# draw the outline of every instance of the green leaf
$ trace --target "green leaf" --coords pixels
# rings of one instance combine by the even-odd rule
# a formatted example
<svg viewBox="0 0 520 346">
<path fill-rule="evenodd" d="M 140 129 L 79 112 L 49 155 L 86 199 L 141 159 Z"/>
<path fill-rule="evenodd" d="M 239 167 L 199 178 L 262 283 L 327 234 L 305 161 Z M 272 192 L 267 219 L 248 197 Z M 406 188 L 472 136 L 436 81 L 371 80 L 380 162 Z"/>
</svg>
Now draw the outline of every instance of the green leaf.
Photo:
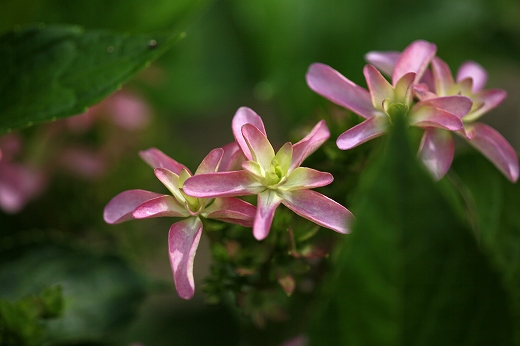
<svg viewBox="0 0 520 346">
<path fill-rule="evenodd" d="M 512 320 L 508 305 L 508 297 L 499 278 L 478 246 L 469 228 L 458 217 L 441 186 L 434 183 L 426 171 L 417 161 L 409 145 L 404 127 L 396 121 L 387 146 L 373 165 L 363 175 L 359 189 L 360 202 L 354 211 L 357 218 L 352 233 L 347 239 L 338 257 L 338 270 L 333 281 L 331 311 L 334 315 L 317 317 L 327 323 L 336 322 L 338 327 L 316 325 L 312 344 L 321 344 L 322 330 L 326 333 L 336 332 L 336 342 L 341 345 L 511 345 L 513 336 Z"/>
<path fill-rule="evenodd" d="M 0 37 L 0 134 L 16 129 L 27 127 L 39 122 L 50 121 L 84 112 L 90 106 L 100 101 L 116 90 L 126 81 L 157 58 L 174 44 L 182 35 L 145 35 L 135 36 L 116 34 L 104 31 L 86 31 L 76 26 L 44 26 L 26 28 L 9 32 Z"/>
</svg>

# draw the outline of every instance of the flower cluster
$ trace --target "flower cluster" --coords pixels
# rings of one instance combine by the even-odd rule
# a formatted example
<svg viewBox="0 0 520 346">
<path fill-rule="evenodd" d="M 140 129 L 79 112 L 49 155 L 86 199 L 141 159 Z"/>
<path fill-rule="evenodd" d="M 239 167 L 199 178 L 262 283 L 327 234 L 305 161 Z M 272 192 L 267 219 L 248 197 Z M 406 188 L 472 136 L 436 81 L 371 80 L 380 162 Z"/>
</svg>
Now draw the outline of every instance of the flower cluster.
<svg viewBox="0 0 520 346">
<path fill-rule="evenodd" d="M 447 173 L 454 157 L 454 145 L 451 133 L 456 133 L 483 154 L 512 182 L 516 182 L 519 175 L 519 167 L 517 154 L 510 144 L 495 130 L 486 124 L 474 122 L 481 116 L 502 102 L 506 96 L 506 92 L 498 89 L 482 90 L 488 78 L 486 71 L 479 65 L 473 62 L 467 62 L 462 65 L 454 79 L 446 63 L 436 56 L 436 45 L 420 40 L 412 43 L 402 52 L 370 52 L 365 57 L 370 64 L 365 66 L 364 73 L 368 86 L 367 90 L 355 84 L 327 65 L 317 63 L 310 66 L 306 78 L 310 88 L 331 101 L 350 110 L 367 120 L 341 134 L 337 141 L 338 147 L 343 150 L 352 148 L 384 133 L 396 112 L 405 113 L 409 125 L 419 127 L 425 130 L 419 150 L 419 156 L 435 178 L 440 179 Z M 385 79 L 381 72 L 391 76 L 392 85 Z"/>
<path fill-rule="evenodd" d="M 311 189 L 331 184 L 333 178 L 331 174 L 300 166 L 304 160 L 331 136 L 324 121 L 320 121 L 305 138 L 295 144 L 285 143 L 276 153 L 267 138 L 262 119 L 251 109 L 242 107 L 236 113 L 231 124 L 236 142 L 210 151 L 193 176 L 187 168 L 154 148 L 140 153 L 142 158 L 153 168 L 156 176 L 168 189 L 172 195 L 164 195 L 141 190 L 125 191 L 114 197 L 105 208 L 104 218 L 107 223 L 117 223 L 132 219 L 166 216 L 185 218 L 171 226 L 168 238 L 170 260 L 177 292 L 181 298 L 190 299 L 194 294 L 193 261 L 202 230 L 201 216 L 253 228 L 253 236 L 262 241 L 269 233 L 276 208 L 282 203 L 297 214 L 319 225 L 341 233 L 348 233 L 353 216 L 344 206 Z M 256 207 L 235 196 L 258 195 Z M 230 170 L 238 166 L 239 170 Z"/>
</svg>

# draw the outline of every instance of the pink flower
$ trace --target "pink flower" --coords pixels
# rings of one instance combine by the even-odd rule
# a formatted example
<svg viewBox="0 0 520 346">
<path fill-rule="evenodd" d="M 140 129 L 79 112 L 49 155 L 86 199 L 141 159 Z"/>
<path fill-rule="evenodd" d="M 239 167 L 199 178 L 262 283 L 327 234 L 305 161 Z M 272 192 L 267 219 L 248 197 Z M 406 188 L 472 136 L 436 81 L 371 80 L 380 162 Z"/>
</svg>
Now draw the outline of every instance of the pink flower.
<svg viewBox="0 0 520 346">
<path fill-rule="evenodd" d="M 15 156 L 21 151 L 22 145 L 22 141 L 20 137 L 14 134 L 9 134 L 0 137 L 0 151 L 1 155 L 0 164 L 0 208 L 8 213 L 18 213 L 30 201 L 38 196 L 43 190 L 46 185 L 46 178 L 44 173 L 28 164 L 14 162 Z"/>
<path fill-rule="evenodd" d="M 518 157 L 514 149 L 500 133 L 484 123 L 474 122 L 481 116 L 497 106 L 506 98 L 507 94 L 503 89 L 483 89 L 487 81 L 487 72 L 477 63 L 470 61 L 464 63 L 458 70 L 455 80 L 448 65 L 440 58 L 434 57 L 431 62 L 431 71 L 427 71 L 421 83 L 415 86 L 415 92 L 420 100 L 428 100 L 456 95 L 462 95 L 472 100 L 472 106 L 468 112 L 462 115 L 463 129 L 453 131 L 462 137 L 485 156 L 512 182 L 516 182 L 519 175 Z M 437 180 L 442 178 L 450 168 L 453 159 L 455 146 L 450 132 L 437 128 L 430 127 L 426 129 L 419 151 L 419 156 Z M 370 52 L 366 57 L 368 61 L 374 64 L 384 72 L 391 74 L 399 52 Z"/>
<path fill-rule="evenodd" d="M 466 97 L 457 95 L 430 99 L 413 104 L 413 87 L 421 79 L 436 51 L 436 45 L 423 41 L 415 41 L 406 48 L 400 56 L 392 55 L 385 56 L 380 62 L 384 67 L 395 63 L 392 73 L 392 84 L 389 83 L 373 65 L 366 65 L 363 72 L 367 82 L 369 91 L 355 84 L 327 65 L 316 63 L 311 65 L 306 75 L 307 83 L 312 90 L 333 102 L 350 110 L 367 120 L 341 134 L 337 140 L 338 147 L 343 150 L 350 149 L 371 139 L 379 136 L 386 132 L 388 125 L 392 123 L 392 118 L 397 112 L 406 114 L 409 125 L 425 128 L 431 127 L 457 131 L 463 128 L 461 117 L 468 112 L 471 106 L 471 101 Z"/>
<path fill-rule="evenodd" d="M 104 219 L 107 223 L 114 224 L 129 220 L 167 216 L 172 217 L 181 217 L 185 219 L 175 223 L 170 228 L 168 238 L 170 262 L 178 295 L 184 299 L 190 299 L 194 293 L 193 262 L 202 231 L 202 224 L 201 217 L 219 220 L 251 227 L 256 210 L 254 206 L 236 198 L 197 198 L 186 195 L 183 190 L 183 184 L 192 174 L 185 166 L 177 162 L 155 148 L 140 152 L 140 156 L 153 168 L 156 176 L 168 189 L 172 195 L 167 195 L 141 190 L 133 190 L 125 191 L 114 197 L 106 206 L 104 212 Z M 195 176 L 217 171 L 224 153 L 223 149 L 219 148 L 211 151 L 202 162 L 195 173 Z"/>
<path fill-rule="evenodd" d="M 353 216 L 346 208 L 325 196 L 310 189 L 330 184 L 333 179 L 331 174 L 300 166 L 304 159 L 316 150 L 330 135 L 324 121 L 320 121 L 307 136 L 295 144 L 285 143 L 276 154 L 266 135 L 264 125 L 261 118 L 249 108 L 241 107 L 233 118 L 232 127 L 235 138 L 246 160 L 242 165 L 242 170 L 197 175 L 187 180 L 184 185 L 185 194 L 201 198 L 238 196 L 245 195 L 258 195 L 257 209 L 253 227 L 253 233 L 256 239 L 261 240 L 267 236 L 277 207 L 282 203 L 297 214 L 312 221 L 321 226 L 343 233 L 347 233 Z"/>
</svg>

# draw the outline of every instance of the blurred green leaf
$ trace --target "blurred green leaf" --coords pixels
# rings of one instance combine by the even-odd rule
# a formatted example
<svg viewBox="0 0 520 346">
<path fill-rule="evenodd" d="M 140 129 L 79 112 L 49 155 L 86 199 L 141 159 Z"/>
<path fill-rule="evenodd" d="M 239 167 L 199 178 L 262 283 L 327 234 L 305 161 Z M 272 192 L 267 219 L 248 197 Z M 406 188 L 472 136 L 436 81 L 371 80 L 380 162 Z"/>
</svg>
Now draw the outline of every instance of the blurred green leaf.
<svg viewBox="0 0 520 346">
<path fill-rule="evenodd" d="M 495 263 L 503 275 L 505 285 L 513 297 L 514 305 L 514 315 L 516 319 L 516 340 L 520 343 L 520 208 L 520 184 L 512 184 L 485 158 L 479 152 L 471 151 L 455 158 L 451 175 L 452 180 L 465 200 L 468 217 L 473 219 L 474 230 L 483 247 L 490 253 Z"/>
<path fill-rule="evenodd" d="M 419 164 L 412 152 L 403 126 L 395 125 L 387 146 L 373 165 L 363 175 L 359 189 L 360 202 L 355 212 L 357 219 L 352 232 L 338 257 L 338 271 L 334 279 L 330 315 L 317 317 L 321 324 L 334 322 L 335 326 L 316 326 L 312 344 L 322 344 L 324 333 L 336 333 L 336 343 L 345 345 L 511 345 L 513 336 L 512 320 L 508 305 L 508 298 L 499 278 L 479 248 L 469 229 L 454 212 L 444 193 Z"/>
<path fill-rule="evenodd" d="M 104 340 L 131 321 L 135 314 L 137 306 L 145 296 L 145 283 L 142 277 L 132 270 L 122 259 L 112 256 L 102 256 L 93 254 L 77 248 L 53 245 L 40 245 L 18 250 L 19 256 L 1 262 L 0 269 L 0 297 L 14 300 L 21 296 L 40 291 L 50 284 L 60 284 L 63 291 L 63 312 L 62 317 L 45 321 L 46 333 L 46 340 L 61 343 L 73 343 Z M 45 313 L 49 315 L 61 310 L 60 303 L 57 298 L 58 291 L 50 289 L 43 292 L 41 296 L 47 307 Z"/>
<path fill-rule="evenodd" d="M 28 27 L 9 32 L 0 37 L 0 115 L 0 134 L 16 129 L 30 126 L 37 122 L 50 121 L 84 112 L 86 108 L 98 102 L 120 87 L 126 81 L 171 47 L 182 35 L 139 35 L 132 36 L 112 33 L 104 31 L 86 31 L 76 26 Z"/>
</svg>

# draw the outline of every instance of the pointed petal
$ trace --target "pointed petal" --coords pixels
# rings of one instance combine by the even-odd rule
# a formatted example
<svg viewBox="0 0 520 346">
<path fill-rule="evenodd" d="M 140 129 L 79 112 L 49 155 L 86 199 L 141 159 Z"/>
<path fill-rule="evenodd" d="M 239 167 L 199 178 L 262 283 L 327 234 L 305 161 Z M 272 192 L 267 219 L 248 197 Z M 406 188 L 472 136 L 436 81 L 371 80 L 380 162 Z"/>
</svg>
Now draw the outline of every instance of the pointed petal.
<svg viewBox="0 0 520 346">
<path fill-rule="evenodd" d="M 412 109 L 410 113 L 410 125 L 420 127 L 434 127 L 443 128 L 452 131 L 463 129 L 463 124 L 460 118 L 453 114 L 442 109 L 431 106 L 427 104 L 422 104 L 419 101 Z"/>
<path fill-rule="evenodd" d="M 453 160 L 455 146 L 450 132 L 442 129 L 434 128 L 427 128 L 422 139 L 418 154 L 425 165 L 432 174 L 435 180 L 439 180 L 446 174 L 450 167 Z"/>
<path fill-rule="evenodd" d="M 239 145 L 235 142 L 231 142 L 221 148 L 225 151 L 224 152 L 218 170 L 218 171 L 222 172 L 234 170 L 239 170 L 241 166 L 241 163 L 245 161 L 245 157 Z"/>
<path fill-rule="evenodd" d="M 365 61 L 374 66 L 384 74 L 391 77 L 396 63 L 398 59 L 402 52 L 394 51 L 387 51 L 385 52 L 374 51 L 368 52 L 365 56 Z"/>
<path fill-rule="evenodd" d="M 305 159 L 319 148 L 330 136 L 330 132 L 324 120 L 320 120 L 314 127 L 304 138 L 297 143 L 293 145 L 292 161 L 289 170 L 293 169 L 300 166 Z"/>
<path fill-rule="evenodd" d="M 313 190 L 297 190 L 284 193 L 282 203 L 297 214 L 319 225 L 333 230 L 340 233 L 349 233 L 351 224 L 354 219 L 353 214 L 347 209 L 340 204 L 329 198 Z"/>
<path fill-rule="evenodd" d="M 482 66 L 477 63 L 473 61 L 467 61 L 461 65 L 457 73 L 456 80 L 458 82 L 462 81 L 462 80 L 467 78 L 471 78 L 473 82 L 472 92 L 475 93 L 483 89 L 487 82 L 488 76 L 486 70 Z"/>
<path fill-rule="evenodd" d="M 179 163 L 165 154 L 161 151 L 155 148 L 152 148 L 139 152 L 139 156 L 148 164 L 153 168 L 165 168 L 169 170 L 178 175 L 182 169 L 186 169 L 189 171 L 185 166 Z"/>
<path fill-rule="evenodd" d="M 490 110 L 494 108 L 500 104 L 507 96 L 507 92 L 505 90 L 497 89 L 489 89 L 481 91 L 473 96 L 473 102 L 478 103 L 484 104 L 481 107 L 471 112 L 464 117 L 464 121 L 471 122 L 477 119 Z"/>
<path fill-rule="evenodd" d="M 438 97 L 435 93 L 431 92 L 427 84 L 420 83 L 419 84 L 415 84 L 413 87 L 415 95 L 420 100 L 427 100 Z"/>
<path fill-rule="evenodd" d="M 207 218 L 214 219 L 230 223 L 238 224 L 247 227 L 252 227 L 256 212 L 256 207 L 240 199 L 231 197 L 225 198 L 216 198 L 212 204 L 203 211 L 202 215 Z"/>
<path fill-rule="evenodd" d="M 469 112 L 471 108 L 473 103 L 471 99 L 467 97 L 459 95 L 453 96 L 438 97 L 419 102 L 418 105 L 425 105 L 434 107 L 442 109 L 451 113 L 455 115 L 459 118 L 463 118 Z"/>
<path fill-rule="evenodd" d="M 378 109 L 382 109 L 382 104 L 385 99 L 390 98 L 392 101 L 394 98 L 394 88 L 381 74 L 374 66 L 370 65 L 365 65 L 363 72 L 366 79 L 367 83 L 370 93 L 373 106 Z"/>
<path fill-rule="evenodd" d="M 388 122 L 386 118 L 382 116 L 374 116 L 370 118 L 346 131 L 338 137 L 337 142 L 336 142 L 339 149 L 345 150 L 353 148 L 369 140 L 377 137 L 383 134 L 386 130 Z"/>
<path fill-rule="evenodd" d="M 186 217 L 190 216 L 190 214 L 183 205 L 178 202 L 174 197 L 167 195 L 163 195 L 146 201 L 137 206 L 134 210 L 132 214 L 135 219 L 151 218 L 160 217 Z"/>
<path fill-rule="evenodd" d="M 333 181 L 333 175 L 327 172 L 321 172 L 310 168 L 304 167 L 298 167 L 290 173 L 287 179 L 279 188 L 283 190 L 288 190 L 307 189 L 320 187 L 325 186 L 329 184 Z"/>
<path fill-rule="evenodd" d="M 180 190 L 180 180 L 178 175 L 167 169 L 163 168 L 157 168 L 154 170 L 154 174 L 181 204 L 185 203 L 185 199 Z M 185 168 L 179 172 L 180 175 L 183 171 L 186 172 Z"/>
<path fill-rule="evenodd" d="M 413 98 L 413 84 L 416 74 L 412 72 L 404 75 L 398 80 L 395 86 L 394 98 L 394 102 L 399 102 L 404 104 L 407 106 L 411 105 Z"/>
<path fill-rule="evenodd" d="M 221 160 L 224 153 L 224 150 L 221 148 L 216 148 L 211 151 L 203 160 L 197 169 L 195 173 L 195 175 L 200 174 L 216 172 L 219 166 Z"/>
<path fill-rule="evenodd" d="M 272 222 L 276 208 L 278 207 L 282 200 L 273 190 L 266 190 L 258 194 L 257 209 L 256 215 L 254 221 L 253 229 L 253 233 L 254 237 L 258 240 L 262 240 L 266 238 L 269 233 Z"/>
<path fill-rule="evenodd" d="M 471 139 L 467 141 L 470 144 L 482 153 L 486 157 L 513 183 L 518 180 L 519 170 L 518 156 L 514 149 L 500 133 L 488 125 L 481 123 L 475 123 L 467 126 L 466 131 Z"/>
<path fill-rule="evenodd" d="M 315 63 L 310 66 L 306 76 L 307 84 L 312 90 L 333 102 L 348 109 L 365 118 L 371 117 L 374 113 L 374 108 L 371 101 L 370 93 L 365 89 L 352 82 L 330 67 L 320 63 Z"/>
<path fill-rule="evenodd" d="M 399 57 L 395 65 L 392 76 L 392 84 L 395 85 L 400 78 L 406 74 L 412 72 L 416 73 L 416 77 L 415 82 L 419 82 L 429 63 L 436 53 L 437 47 L 433 44 L 426 41 L 418 40 L 413 42 L 407 47 L 405 49 Z"/>
<path fill-rule="evenodd" d="M 451 87 L 455 83 L 453 79 L 452 73 L 449 67 L 441 58 L 435 57 L 432 61 L 432 70 L 434 79 L 435 93 L 440 96 L 444 96 L 448 95 Z"/>
<path fill-rule="evenodd" d="M 232 122 L 232 130 L 236 141 L 242 150 L 245 156 L 248 160 L 252 160 L 252 156 L 248 147 L 243 137 L 242 130 L 243 125 L 250 124 L 254 126 L 262 133 L 266 135 L 265 128 L 261 117 L 257 115 L 254 111 L 249 108 L 245 107 L 240 107 L 237 111 L 234 116 Z"/>
<path fill-rule="evenodd" d="M 120 193 L 110 200 L 110 201 L 106 206 L 104 210 L 104 219 L 106 223 L 113 224 L 118 223 L 132 219 L 133 219 L 132 213 L 136 207 L 146 201 L 164 195 L 143 190 L 129 190 Z"/>
<path fill-rule="evenodd" d="M 242 133 L 245 140 L 249 148 L 252 158 L 252 160 L 258 162 L 264 170 L 269 171 L 272 161 L 275 156 L 275 153 L 273 148 L 266 136 L 259 130 L 254 126 L 250 124 L 245 124 L 242 128 Z"/>
<path fill-rule="evenodd" d="M 184 193 L 191 196 L 201 198 L 226 197 L 240 196 L 256 194 L 266 189 L 259 182 L 246 171 L 232 171 L 230 172 L 219 172 L 208 174 L 196 175 L 185 181 L 183 188 Z"/>
<path fill-rule="evenodd" d="M 193 275 L 193 262 L 200 239 L 202 231 L 202 223 L 198 217 L 192 217 L 173 224 L 169 231 L 168 238 L 169 254 L 171 267 L 173 272 L 174 280 L 177 292 L 180 298 L 187 300 L 193 298 L 195 286 Z"/>
</svg>

